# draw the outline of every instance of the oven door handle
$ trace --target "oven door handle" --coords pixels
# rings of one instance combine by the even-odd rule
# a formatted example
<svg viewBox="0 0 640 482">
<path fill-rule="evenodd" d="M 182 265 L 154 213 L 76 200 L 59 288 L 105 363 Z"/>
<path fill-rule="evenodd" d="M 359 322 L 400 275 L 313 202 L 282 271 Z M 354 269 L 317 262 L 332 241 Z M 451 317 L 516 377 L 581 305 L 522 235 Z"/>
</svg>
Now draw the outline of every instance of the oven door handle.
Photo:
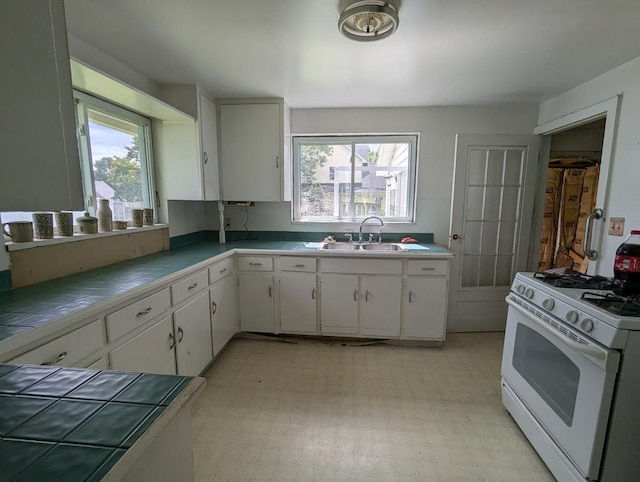
<svg viewBox="0 0 640 482">
<path fill-rule="evenodd" d="M 521 313 L 536 323 L 536 325 L 546 330 L 547 332 L 566 345 L 580 353 L 599 360 L 605 360 L 607 356 L 605 352 L 597 348 L 583 345 L 563 336 L 562 334 L 558 332 L 553 328 L 549 326 L 544 322 L 539 320 L 533 315 L 513 301 L 509 295 L 505 300 L 507 304 Z"/>
</svg>

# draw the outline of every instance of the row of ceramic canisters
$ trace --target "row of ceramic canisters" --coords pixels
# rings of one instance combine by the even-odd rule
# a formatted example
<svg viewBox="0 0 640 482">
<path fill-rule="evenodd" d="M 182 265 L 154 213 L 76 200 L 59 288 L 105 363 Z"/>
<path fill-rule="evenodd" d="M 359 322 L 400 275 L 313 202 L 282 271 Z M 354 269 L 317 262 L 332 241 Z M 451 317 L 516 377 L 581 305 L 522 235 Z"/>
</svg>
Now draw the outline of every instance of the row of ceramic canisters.
<svg viewBox="0 0 640 482">
<path fill-rule="evenodd" d="M 57 229 L 56 236 L 74 236 L 73 213 L 68 211 L 54 212 L 37 212 L 32 214 L 33 221 L 14 221 L 3 223 L 3 233 L 10 238 L 12 242 L 30 242 L 34 239 L 52 239 L 54 235 L 54 229 L 53 218 L 55 218 Z M 153 208 L 131 209 L 132 221 L 117 220 L 113 221 L 110 208 L 106 213 L 104 208 L 98 210 L 98 217 L 91 217 L 88 211 L 76 219 L 79 234 L 95 234 L 99 232 L 109 232 L 113 230 L 126 230 L 130 225 L 134 227 L 150 226 L 154 224 Z"/>
</svg>

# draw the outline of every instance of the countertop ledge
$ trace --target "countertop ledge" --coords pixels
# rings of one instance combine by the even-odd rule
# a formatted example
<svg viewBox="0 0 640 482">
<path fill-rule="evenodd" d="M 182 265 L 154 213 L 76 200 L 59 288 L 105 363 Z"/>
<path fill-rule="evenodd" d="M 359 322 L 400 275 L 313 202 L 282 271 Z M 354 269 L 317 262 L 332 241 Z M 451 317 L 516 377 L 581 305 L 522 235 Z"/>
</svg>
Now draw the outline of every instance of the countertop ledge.
<svg viewBox="0 0 640 482">
<path fill-rule="evenodd" d="M 119 304 L 136 301 L 162 286 L 173 283 L 195 270 L 201 269 L 235 254 L 284 255 L 363 258 L 377 258 L 446 259 L 454 257 L 451 252 L 436 244 L 411 245 L 406 251 L 380 252 L 321 251 L 316 248 L 317 243 L 278 241 L 235 241 L 224 244 L 201 242 L 168 251 L 161 252 L 41 283 L 0 293 L 0 362 L 10 360 L 22 352 L 30 350 L 42 343 L 80 327 L 92 318 L 109 309 L 117 309 Z"/>
</svg>

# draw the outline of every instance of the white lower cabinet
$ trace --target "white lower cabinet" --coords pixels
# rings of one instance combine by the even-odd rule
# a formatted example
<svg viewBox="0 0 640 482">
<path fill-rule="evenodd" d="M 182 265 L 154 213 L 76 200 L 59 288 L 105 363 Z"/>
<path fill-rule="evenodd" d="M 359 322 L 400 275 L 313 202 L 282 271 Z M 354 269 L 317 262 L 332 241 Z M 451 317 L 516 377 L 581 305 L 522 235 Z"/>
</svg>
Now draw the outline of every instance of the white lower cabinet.
<svg viewBox="0 0 640 482">
<path fill-rule="evenodd" d="M 176 375 L 175 351 L 175 339 L 172 320 L 170 316 L 159 321 L 110 352 L 111 369 Z"/>
<path fill-rule="evenodd" d="M 321 330 L 323 334 L 357 334 L 358 328 L 358 275 L 346 274 L 323 274 L 321 278 L 321 286 L 322 290 L 321 299 Z"/>
<path fill-rule="evenodd" d="M 173 319 L 176 353 L 176 362 L 178 375 L 198 376 L 211 361 L 213 357 L 212 350 L 212 335 L 209 302 L 209 293 L 206 291 L 181 308 L 174 312 Z"/>
<path fill-rule="evenodd" d="M 399 336 L 400 330 L 402 287 L 402 279 L 398 276 L 360 276 L 360 291 L 359 334 L 366 336 Z"/>
<path fill-rule="evenodd" d="M 239 275 L 239 303 L 241 326 L 241 330 L 247 332 L 275 333 L 274 296 L 274 279 L 272 273 L 244 273 Z"/>
<path fill-rule="evenodd" d="M 292 272 L 282 271 L 280 278 L 280 331 L 286 333 L 316 334 L 317 330 L 316 315 L 316 296 L 317 292 L 315 271 L 310 273 L 306 272 Z"/>
<path fill-rule="evenodd" d="M 233 336 L 238 331 L 235 304 L 235 293 L 233 280 L 233 276 L 227 276 L 216 283 L 210 288 L 211 316 L 211 321 L 213 342 L 213 355 L 216 356 Z"/>
<path fill-rule="evenodd" d="M 444 340 L 448 286 L 447 277 L 408 277 L 404 301 L 404 318 L 402 336 L 408 338 L 414 338 Z"/>
</svg>

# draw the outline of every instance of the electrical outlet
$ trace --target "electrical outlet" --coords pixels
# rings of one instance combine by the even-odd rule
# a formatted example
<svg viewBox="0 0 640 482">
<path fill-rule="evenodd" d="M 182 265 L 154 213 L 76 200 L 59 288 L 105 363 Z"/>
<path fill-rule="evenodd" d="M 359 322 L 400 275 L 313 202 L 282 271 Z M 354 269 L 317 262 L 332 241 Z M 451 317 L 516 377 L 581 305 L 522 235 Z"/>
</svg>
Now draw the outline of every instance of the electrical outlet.
<svg viewBox="0 0 640 482">
<path fill-rule="evenodd" d="M 231 229 L 232 225 L 231 218 L 229 217 L 225 217 L 224 222 L 224 228 L 227 229 Z"/>
<path fill-rule="evenodd" d="M 624 230 L 625 218 L 619 217 L 610 217 L 610 222 L 608 234 L 614 236 L 624 236 Z"/>
</svg>

